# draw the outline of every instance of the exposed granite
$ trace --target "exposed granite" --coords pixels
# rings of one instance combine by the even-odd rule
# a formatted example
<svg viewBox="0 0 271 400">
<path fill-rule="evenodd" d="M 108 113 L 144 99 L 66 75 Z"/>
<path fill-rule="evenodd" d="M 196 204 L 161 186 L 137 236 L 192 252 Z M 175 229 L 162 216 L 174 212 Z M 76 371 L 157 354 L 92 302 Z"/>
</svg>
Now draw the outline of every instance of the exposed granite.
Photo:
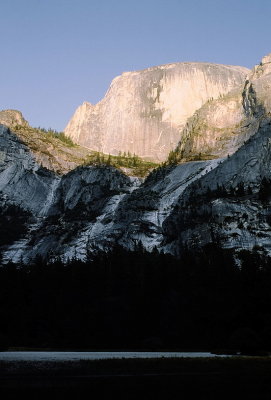
<svg viewBox="0 0 271 400">
<path fill-rule="evenodd" d="M 176 63 L 151 68 L 141 71 L 127 72 L 115 78 L 104 98 L 96 105 L 85 102 L 79 107 L 65 129 L 65 134 L 72 138 L 75 142 L 94 150 L 117 155 L 120 151 L 134 153 L 143 158 L 158 161 L 163 161 L 167 158 L 169 151 L 175 148 L 181 138 L 180 133 L 188 118 L 208 100 L 219 98 L 244 82 L 249 70 L 242 67 L 221 65 L 205 63 Z"/>
</svg>

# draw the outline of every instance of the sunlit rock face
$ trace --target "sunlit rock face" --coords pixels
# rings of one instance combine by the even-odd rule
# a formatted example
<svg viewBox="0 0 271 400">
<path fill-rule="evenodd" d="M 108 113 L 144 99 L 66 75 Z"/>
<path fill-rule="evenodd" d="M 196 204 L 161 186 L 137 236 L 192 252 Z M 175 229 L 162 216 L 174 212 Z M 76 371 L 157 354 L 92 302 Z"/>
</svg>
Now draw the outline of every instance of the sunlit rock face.
<svg viewBox="0 0 271 400">
<path fill-rule="evenodd" d="M 80 165 L 86 160 L 91 151 L 80 146 L 72 146 L 58 139 L 57 136 L 52 136 L 38 128 L 32 128 L 24 118 L 21 112 L 17 110 L 2 110 L 0 113 L 0 124 L 2 124 L 9 128 L 18 139 L 20 141 L 25 144 L 30 151 L 37 164 L 48 169 L 60 174 L 66 173 Z"/>
<path fill-rule="evenodd" d="M 232 154 L 246 141 L 257 132 L 263 121 L 271 110 L 271 54 L 264 57 L 259 65 L 255 66 L 248 75 L 245 82 L 220 98 L 209 101 L 206 103 L 189 118 L 187 123 L 181 134 L 182 138 L 177 148 L 178 157 L 183 161 L 189 161 L 195 159 L 212 159 L 221 157 L 225 157 Z"/>
<path fill-rule="evenodd" d="M 29 126 L 28 122 L 25 120 L 21 112 L 17 110 L 3 110 L 1 111 L 0 112 L 0 124 L 6 125 L 7 126 L 11 128 L 14 126 L 18 125 L 22 126 L 27 127 Z"/>
<path fill-rule="evenodd" d="M 260 63 L 253 68 L 251 73 L 250 75 L 250 79 L 256 79 L 268 74 L 271 73 L 271 53 L 269 53 L 269 54 L 263 57 Z"/>
<path fill-rule="evenodd" d="M 162 161 L 166 159 L 170 150 L 174 149 L 181 138 L 181 132 L 188 118 L 208 100 L 219 98 L 244 82 L 249 71 L 244 67 L 220 65 L 205 63 L 176 63 L 151 68 L 141 71 L 127 72 L 114 79 L 103 100 L 95 105 L 85 102 L 77 109 L 65 130 L 65 134 L 71 137 L 75 142 L 94 150 L 117 155 L 120 151 L 134 153 L 145 159 L 157 161 Z"/>
<path fill-rule="evenodd" d="M 271 57 L 271 53 L 262 59 L 261 63 L 254 68 L 248 78 L 249 82 L 247 82 L 247 86 L 250 87 L 250 90 L 255 92 L 256 97 L 258 102 L 260 102 L 266 113 L 271 113 Z"/>
</svg>

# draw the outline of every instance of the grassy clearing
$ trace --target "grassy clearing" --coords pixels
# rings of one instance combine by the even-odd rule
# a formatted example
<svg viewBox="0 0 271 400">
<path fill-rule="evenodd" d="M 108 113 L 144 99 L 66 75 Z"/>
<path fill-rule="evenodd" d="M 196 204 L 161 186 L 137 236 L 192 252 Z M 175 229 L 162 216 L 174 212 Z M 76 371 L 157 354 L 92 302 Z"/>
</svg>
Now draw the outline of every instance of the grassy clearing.
<svg viewBox="0 0 271 400">
<path fill-rule="evenodd" d="M 53 141 L 50 139 L 55 139 L 59 140 L 69 147 L 74 147 L 78 146 L 72 141 L 72 139 L 67 136 L 62 132 L 57 132 L 57 131 L 50 128 L 49 129 L 45 129 L 40 127 L 34 128 L 35 127 L 17 125 L 11 128 L 16 133 L 22 133 L 31 135 L 36 134 L 41 134 L 43 139 L 49 143 Z"/>
</svg>

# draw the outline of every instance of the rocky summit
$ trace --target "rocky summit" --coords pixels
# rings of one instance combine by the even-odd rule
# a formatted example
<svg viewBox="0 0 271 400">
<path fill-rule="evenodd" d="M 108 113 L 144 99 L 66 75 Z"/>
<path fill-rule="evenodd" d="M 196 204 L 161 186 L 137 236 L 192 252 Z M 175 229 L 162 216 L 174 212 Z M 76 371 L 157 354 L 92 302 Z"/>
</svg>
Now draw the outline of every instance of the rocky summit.
<svg viewBox="0 0 271 400">
<path fill-rule="evenodd" d="M 25 127 L 29 127 L 29 125 L 27 121 L 24 118 L 21 112 L 17 110 L 13 110 L 9 109 L 10 110 L 4 110 L 0 111 L 0 124 L 6 125 L 12 128 L 16 127 L 17 126 Z"/>
<path fill-rule="evenodd" d="M 96 151 L 116 155 L 120 152 L 129 152 L 145 159 L 160 162 L 167 158 L 169 151 L 174 150 L 176 146 L 182 137 L 182 131 L 189 117 L 207 101 L 220 98 L 236 87 L 243 85 L 249 70 L 242 67 L 221 65 L 206 63 L 175 63 L 151 68 L 141 71 L 127 72 L 114 79 L 104 98 L 96 105 L 85 102 L 79 107 L 65 129 L 65 134 L 75 142 Z"/>
<path fill-rule="evenodd" d="M 166 126 L 166 118 L 174 118 L 176 129 L 175 148 L 167 147 L 163 157 L 169 159 L 158 167 L 150 164 L 148 177 L 130 172 L 138 161 L 135 156 L 125 159 L 130 168 L 123 168 L 100 153 L 93 163 L 77 163 L 76 168 L 58 173 L 52 164 L 42 165 L 39 149 L 33 150 L 30 145 L 31 130 L 28 126 L 27 137 L 23 140 L 23 129 L 2 120 L 0 131 L 0 219 L 4 228 L 0 240 L 2 262 L 28 262 L 39 256 L 52 260 L 58 257 L 65 261 L 74 258 L 85 260 L 97 252 L 109 250 L 117 244 L 128 249 L 135 249 L 140 244 L 147 252 L 156 249 L 179 257 L 185 249 L 198 249 L 213 242 L 223 248 L 231 249 L 237 254 L 243 249 L 256 249 L 263 254 L 271 254 L 271 55 L 267 55 L 251 72 L 239 67 L 229 67 L 204 64 L 175 64 L 149 69 L 145 71 L 125 74 L 114 81 L 104 100 L 96 106 L 85 104 L 78 112 L 78 131 L 74 119 L 69 126 L 74 140 L 86 137 L 80 127 L 88 127 L 84 113 L 88 113 L 88 121 L 95 121 L 97 138 L 105 134 L 103 145 L 124 144 L 116 151 L 127 152 L 125 145 L 130 139 L 131 130 L 119 131 L 121 140 L 117 140 L 112 132 L 111 143 L 105 129 L 105 120 L 123 121 L 124 128 L 130 114 L 130 123 L 134 121 L 135 129 L 145 124 L 145 128 L 138 134 L 146 155 L 151 156 L 148 147 L 156 154 L 157 147 L 150 141 L 142 142 L 142 135 L 151 126 Z M 196 107 L 195 96 L 190 109 L 174 104 L 174 87 L 183 102 L 191 86 L 203 96 Z M 191 84 L 191 75 L 209 75 L 204 87 L 200 79 Z M 141 107 L 144 95 L 147 106 L 143 115 Z M 121 104 L 130 112 L 126 115 L 120 108 Z M 212 92 L 205 92 L 212 80 Z M 79 149 L 70 146 L 71 154 Z M 110 153 L 107 147 L 100 147 L 106 153 Z M 141 96 L 136 97 L 131 87 Z M 147 90 L 153 86 L 153 93 Z M 155 113 L 159 104 L 159 112 Z M 117 129 L 113 123 L 112 129 Z"/>
</svg>

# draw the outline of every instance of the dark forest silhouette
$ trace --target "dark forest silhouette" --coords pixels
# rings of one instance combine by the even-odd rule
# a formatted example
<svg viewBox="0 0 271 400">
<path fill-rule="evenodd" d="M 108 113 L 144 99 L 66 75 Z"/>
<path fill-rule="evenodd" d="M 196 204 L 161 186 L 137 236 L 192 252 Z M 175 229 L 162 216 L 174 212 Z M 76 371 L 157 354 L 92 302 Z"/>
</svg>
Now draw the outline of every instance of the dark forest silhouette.
<svg viewBox="0 0 271 400">
<path fill-rule="evenodd" d="M 257 249 L 240 252 L 237 265 L 232 251 L 220 249 L 217 245 L 212 244 L 197 252 L 184 252 L 182 258 L 178 260 L 169 255 L 159 254 L 156 250 L 149 254 L 139 245 L 137 250 L 132 252 L 116 247 L 112 252 L 99 254 L 92 261 L 84 262 L 73 260 L 66 265 L 59 261 L 50 264 L 39 258 L 31 265 L 15 265 L 11 263 L 0 268 L 0 336 L 3 347 L 21 347 L 71 349 L 227 349 L 246 352 L 253 352 L 263 350 L 271 350 L 271 259 Z"/>
</svg>

